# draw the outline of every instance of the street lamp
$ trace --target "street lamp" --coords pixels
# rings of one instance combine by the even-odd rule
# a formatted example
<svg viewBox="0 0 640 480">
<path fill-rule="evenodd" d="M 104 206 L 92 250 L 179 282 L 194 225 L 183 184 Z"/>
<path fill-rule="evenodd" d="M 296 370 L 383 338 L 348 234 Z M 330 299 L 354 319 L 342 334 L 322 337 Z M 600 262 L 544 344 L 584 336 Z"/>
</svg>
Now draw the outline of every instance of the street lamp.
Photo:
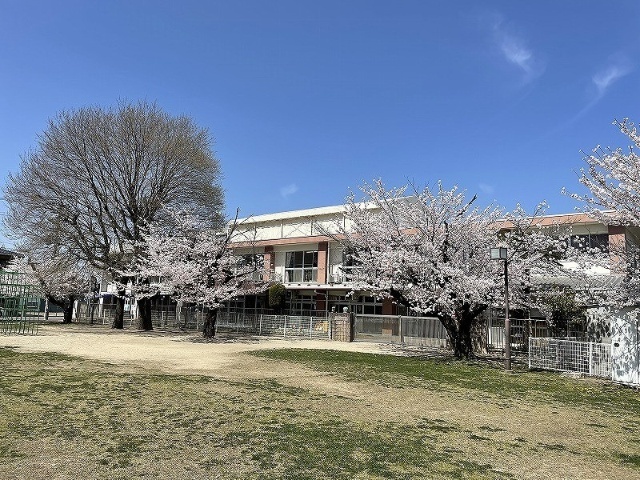
<svg viewBox="0 0 640 480">
<path fill-rule="evenodd" d="M 490 260 L 500 260 L 504 261 L 504 271 L 505 293 L 505 370 L 511 370 L 511 333 L 509 313 L 509 304 L 508 281 L 508 269 L 507 248 L 502 247 L 490 248 Z"/>
</svg>

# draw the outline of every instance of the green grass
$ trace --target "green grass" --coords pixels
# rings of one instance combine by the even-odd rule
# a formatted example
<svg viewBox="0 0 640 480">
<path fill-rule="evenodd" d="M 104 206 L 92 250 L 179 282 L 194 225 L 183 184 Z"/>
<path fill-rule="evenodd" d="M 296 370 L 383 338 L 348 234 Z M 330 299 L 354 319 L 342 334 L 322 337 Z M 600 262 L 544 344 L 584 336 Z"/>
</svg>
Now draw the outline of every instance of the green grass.
<svg viewBox="0 0 640 480">
<path fill-rule="evenodd" d="M 479 396 L 484 394 L 513 402 L 542 402 L 573 406 L 584 406 L 600 409 L 609 413 L 625 415 L 636 418 L 640 417 L 640 396 L 637 390 L 598 380 L 565 378 L 554 372 L 530 372 L 523 370 L 510 374 L 500 368 L 477 361 L 472 362 L 414 357 L 406 357 L 350 352 L 296 349 L 254 351 L 250 353 L 259 357 L 298 363 L 316 370 L 337 375 L 354 382 L 371 382 L 396 388 L 418 387 L 452 391 L 470 391 Z"/>
<path fill-rule="evenodd" d="M 327 397 L 269 380 L 238 382 L 198 376 L 161 375 L 142 372 L 118 372 L 110 366 L 52 354 L 20 354 L 7 349 L 0 349 L 3 373 L 0 379 L 0 403 L 4 412 L 0 427 L 0 475 L 10 473 L 12 463 L 30 458 L 36 465 L 41 454 L 54 458 L 71 445 L 81 450 L 84 459 L 96 478 L 154 476 L 161 478 L 163 473 L 153 472 L 153 464 L 161 458 L 170 460 L 164 478 L 205 476 L 222 471 L 222 478 L 314 479 L 319 478 L 421 478 L 425 475 L 450 478 L 513 478 L 511 474 L 499 472 L 489 465 L 471 461 L 459 452 L 446 452 L 440 441 L 453 427 L 426 421 L 414 428 L 383 421 L 373 429 L 326 410 Z M 81 470 L 66 473 L 79 477 L 89 474 Z M 43 472 L 33 471 L 30 478 L 44 478 Z M 71 468 L 60 463 L 58 468 Z M 33 443 L 41 446 L 33 451 Z"/>
<path fill-rule="evenodd" d="M 622 478 L 640 477 L 638 422 L 638 392 L 600 382 L 568 380 L 552 374 L 523 372 L 511 375 L 481 364 L 327 351 L 297 350 L 260 351 L 244 357 L 247 362 L 272 362 L 272 370 L 294 369 L 301 364 L 328 375 L 328 379 L 346 380 L 358 393 L 376 389 L 378 397 L 354 397 L 331 388 L 307 387 L 304 381 L 286 384 L 282 378 L 209 377 L 197 375 L 172 375 L 84 360 L 62 355 L 21 353 L 0 347 L 0 478 L 97 478 L 348 479 L 486 479 L 514 479 L 529 471 L 535 479 L 535 460 L 542 457 L 559 471 L 571 461 L 586 474 L 594 462 L 623 473 Z M 507 401 L 520 405 L 549 402 L 548 416 L 580 413 L 598 408 L 600 421 L 584 418 L 584 431 L 596 431 L 597 438 L 573 443 L 546 431 L 540 433 L 500 424 L 485 407 L 499 405 Z M 429 412 L 429 401 L 424 402 L 425 413 L 402 414 L 393 419 L 373 416 L 410 389 L 443 398 L 450 411 Z M 465 421 L 465 412 L 454 411 L 460 398 L 482 414 L 477 423 Z M 519 470 L 511 469 L 517 458 L 533 464 Z M 616 438 L 618 443 L 609 445 L 604 439 Z M 405 405 L 398 404 L 392 409 L 402 412 Z"/>
</svg>

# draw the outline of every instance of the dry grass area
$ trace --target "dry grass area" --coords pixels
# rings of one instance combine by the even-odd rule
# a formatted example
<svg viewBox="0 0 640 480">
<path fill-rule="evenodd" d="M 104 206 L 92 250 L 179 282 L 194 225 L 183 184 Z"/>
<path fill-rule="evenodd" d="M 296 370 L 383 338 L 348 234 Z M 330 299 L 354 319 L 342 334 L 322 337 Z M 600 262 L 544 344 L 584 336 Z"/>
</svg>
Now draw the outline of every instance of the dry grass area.
<svg viewBox="0 0 640 480">
<path fill-rule="evenodd" d="M 540 479 L 640 478 L 640 392 L 590 379 L 571 379 L 548 373 L 519 371 L 511 375 L 485 363 L 454 362 L 441 358 L 426 358 L 413 351 L 414 356 L 382 355 L 401 352 L 383 345 L 334 343 L 318 341 L 222 338 L 209 343 L 192 334 L 168 333 L 116 332 L 102 327 L 46 326 L 38 336 L 0 336 L 0 479 L 152 478 L 167 479 L 308 479 L 333 478 L 381 479 L 385 478 Z"/>
</svg>

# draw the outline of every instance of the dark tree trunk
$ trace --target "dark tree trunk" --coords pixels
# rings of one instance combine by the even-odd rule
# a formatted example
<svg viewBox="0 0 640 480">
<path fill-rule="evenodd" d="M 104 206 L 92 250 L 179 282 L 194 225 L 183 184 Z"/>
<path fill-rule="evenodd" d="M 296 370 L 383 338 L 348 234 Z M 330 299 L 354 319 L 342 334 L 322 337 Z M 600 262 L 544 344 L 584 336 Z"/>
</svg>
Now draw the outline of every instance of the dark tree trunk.
<svg viewBox="0 0 640 480">
<path fill-rule="evenodd" d="M 462 328 L 458 330 L 458 333 L 453 343 L 453 348 L 455 357 L 460 359 L 464 358 L 467 359 L 474 356 L 474 355 L 471 337 L 471 332 L 469 328 Z"/>
<path fill-rule="evenodd" d="M 68 324 L 72 323 L 74 301 L 65 302 L 65 303 L 63 307 L 63 324 Z"/>
<path fill-rule="evenodd" d="M 138 300 L 138 321 L 139 329 L 147 331 L 153 330 L 151 310 L 152 298 L 145 297 Z"/>
<path fill-rule="evenodd" d="M 456 358 L 461 359 L 467 359 L 474 356 L 474 352 L 473 348 L 474 344 L 474 323 L 479 314 L 486 309 L 486 305 L 476 305 L 474 309 L 468 304 L 459 304 L 453 316 L 443 315 L 438 316 L 447 333 L 451 347 Z M 397 304 L 404 305 L 410 309 L 414 307 L 408 302 L 400 291 L 392 289 L 389 292 Z"/>
<path fill-rule="evenodd" d="M 68 324 L 72 323 L 74 302 L 76 298 L 72 296 L 70 297 L 66 297 L 63 299 L 59 299 L 52 297 L 47 297 L 48 302 L 62 308 L 63 312 L 63 324 Z M 48 304 L 46 307 L 45 317 L 48 318 Z"/>
<path fill-rule="evenodd" d="M 208 309 L 204 322 L 203 327 L 203 336 L 206 338 L 215 338 L 215 330 L 217 318 L 218 310 L 217 308 L 213 309 Z"/>
<path fill-rule="evenodd" d="M 124 296 L 116 296 L 116 301 L 112 326 L 112 328 L 117 329 L 124 329 L 124 307 L 125 301 Z"/>
<path fill-rule="evenodd" d="M 474 317 L 467 309 L 457 310 L 456 318 L 448 317 L 441 317 L 440 319 L 447 332 L 452 349 L 455 357 L 459 359 L 474 357 L 472 335 L 472 328 Z"/>
</svg>

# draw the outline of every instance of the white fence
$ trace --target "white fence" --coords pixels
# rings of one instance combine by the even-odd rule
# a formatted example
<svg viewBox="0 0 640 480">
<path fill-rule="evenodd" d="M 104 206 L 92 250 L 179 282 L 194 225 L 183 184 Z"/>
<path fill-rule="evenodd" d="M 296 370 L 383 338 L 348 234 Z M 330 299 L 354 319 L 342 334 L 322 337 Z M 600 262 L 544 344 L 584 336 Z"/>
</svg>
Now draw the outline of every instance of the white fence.
<svg viewBox="0 0 640 480">
<path fill-rule="evenodd" d="M 612 371 L 611 352 L 611 345 L 604 343 L 583 342 L 546 338 L 539 338 L 529 337 L 529 368 L 581 373 L 582 374 L 606 378 L 611 378 Z"/>
<path fill-rule="evenodd" d="M 526 350 L 529 337 L 549 337 L 550 333 L 545 320 L 535 319 L 527 319 L 511 318 L 511 346 L 512 350 Z M 489 349 L 504 349 L 505 345 L 505 319 L 501 317 L 495 318 L 491 317 L 487 319 L 486 330 L 486 344 Z"/>
<path fill-rule="evenodd" d="M 305 316 L 273 315 L 260 314 L 256 315 L 248 315 L 239 313 L 219 312 L 215 330 L 221 330 L 250 333 L 250 334 L 289 337 L 326 338 L 330 338 L 331 320 L 323 317 Z"/>
<path fill-rule="evenodd" d="M 417 317 L 373 315 L 356 315 L 354 325 L 355 330 L 354 335 L 356 341 L 366 341 L 400 343 L 412 345 L 446 348 L 448 343 L 447 333 L 439 320 L 434 317 Z M 261 314 L 257 315 L 250 315 L 239 313 L 219 312 L 215 329 L 223 331 L 242 332 L 258 335 L 266 335 L 287 337 L 330 338 L 335 327 L 332 323 L 331 318 L 310 316 L 272 315 Z"/>
</svg>

